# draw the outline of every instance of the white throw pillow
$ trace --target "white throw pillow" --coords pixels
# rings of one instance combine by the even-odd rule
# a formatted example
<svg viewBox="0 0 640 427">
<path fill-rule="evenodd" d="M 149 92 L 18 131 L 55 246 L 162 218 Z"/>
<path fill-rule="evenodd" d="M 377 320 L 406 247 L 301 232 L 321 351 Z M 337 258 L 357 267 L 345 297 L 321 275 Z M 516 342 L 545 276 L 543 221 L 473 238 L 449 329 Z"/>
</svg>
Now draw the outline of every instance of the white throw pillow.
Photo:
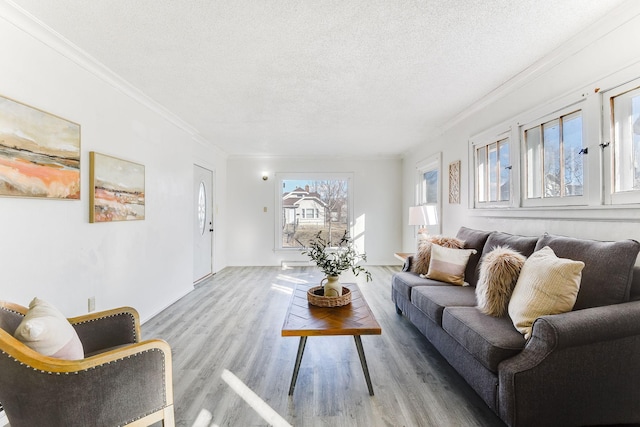
<svg viewBox="0 0 640 427">
<path fill-rule="evenodd" d="M 509 303 L 508 311 L 514 325 L 519 332 L 523 333 L 527 340 L 531 335 L 533 322 L 540 316 L 567 312 L 572 310 L 576 300 L 580 286 L 582 269 L 586 265 L 582 262 L 557 257 L 551 248 L 547 246 L 532 254 L 524 263 Z"/>
<path fill-rule="evenodd" d="M 62 359 L 73 360 L 84 359 L 83 347 L 75 330 L 64 315 L 53 306 L 42 299 L 34 298 L 30 303 L 28 312 L 14 333 L 14 337 L 35 351 L 43 355 Z"/>
</svg>

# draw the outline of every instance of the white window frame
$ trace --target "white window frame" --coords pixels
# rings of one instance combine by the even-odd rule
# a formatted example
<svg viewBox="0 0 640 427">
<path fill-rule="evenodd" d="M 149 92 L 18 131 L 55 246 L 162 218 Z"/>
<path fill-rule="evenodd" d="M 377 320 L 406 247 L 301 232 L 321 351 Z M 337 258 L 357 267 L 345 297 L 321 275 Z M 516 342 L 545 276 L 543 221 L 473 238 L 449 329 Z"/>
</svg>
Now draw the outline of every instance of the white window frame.
<svg viewBox="0 0 640 427">
<path fill-rule="evenodd" d="M 415 194 L 414 198 L 416 206 L 423 205 L 434 206 L 437 214 L 438 221 L 437 225 L 426 226 L 428 233 L 434 235 L 441 234 L 442 226 L 442 154 L 443 153 L 439 152 L 421 161 L 416 164 L 416 175 Z M 438 179 L 437 188 L 437 199 L 436 203 L 427 203 L 423 196 L 426 192 L 424 178 L 424 174 L 430 171 L 436 171 Z"/>
<path fill-rule="evenodd" d="M 347 226 L 350 236 L 354 237 L 354 184 L 354 173 L 325 173 L 315 172 L 313 173 L 276 173 L 275 177 L 277 188 L 275 192 L 275 198 L 276 213 L 275 217 L 274 249 L 277 251 L 293 251 L 297 252 L 305 250 L 304 248 L 292 247 L 282 247 L 282 231 L 283 227 L 282 208 L 282 189 L 283 181 L 288 180 L 308 180 L 312 181 L 331 180 L 348 180 L 348 209 Z"/>
<path fill-rule="evenodd" d="M 470 188 L 474 190 L 469 192 L 469 205 L 476 209 L 485 209 L 508 208 L 516 206 L 519 198 L 519 165 L 517 160 L 519 155 L 517 139 L 517 130 L 514 137 L 514 131 L 511 126 L 502 124 L 470 138 L 469 143 L 469 172 Z M 505 166 L 500 165 L 503 168 L 509 168 L 510 174 L 510 180 L 509 200 L 479 202 L 479 195 L 478 160 L 477 155 L 478 149 L 489 146 L 505 139 L 509 142 L 509 150 L 510 164 Z"/>
<path fill-rule="evenodd" d="M 589 148 L 589 138 L 593 135 L 589 133 L 589 121 L 594 119 L 590 113 L 585 102 L 581 98 L 580 102 L 569 103 L 566 106 L 527 122 L 519 127 L 519 145 L 521 154 L 520 161 L 522 171 L 521 176 L 521 207 L 552 207 L 575 206 L 585 206 L 589 204 L 590 192 L 590 183 L 593 177 L 590 174 L 590 166 L 593 162 L 589 160 L 599 155 L 593 147 L 589 152 L 593 155 L 590 158 L 588 154 L 583 154 L 583 194 L 579 196 L 568 196 L 532 198 L 527 197 L 528 193 L 527 189 L 529 177 L 528 172 L 527 151 L 526 147 L 525 132 L 530 129 L 571 114 L 580 111 L 582 119 L 582 144 L 583 148 Z"/>
<path fill-rule="evenodd" d="M 619 192 L 615 192 L 615 161 L 614 157 L 617 149 L 617 142 L 614 137 L 612 126 L 612 106 L 613 98 L 635 89 L 640 88 L 640 78 L 638 78 L 602 92 L 602 150 L 603 156 L 604 200 L 604 204 L 616 205 L 635 204 L 640 203 L 640 190 L 634 190 Z"/>
</svg>

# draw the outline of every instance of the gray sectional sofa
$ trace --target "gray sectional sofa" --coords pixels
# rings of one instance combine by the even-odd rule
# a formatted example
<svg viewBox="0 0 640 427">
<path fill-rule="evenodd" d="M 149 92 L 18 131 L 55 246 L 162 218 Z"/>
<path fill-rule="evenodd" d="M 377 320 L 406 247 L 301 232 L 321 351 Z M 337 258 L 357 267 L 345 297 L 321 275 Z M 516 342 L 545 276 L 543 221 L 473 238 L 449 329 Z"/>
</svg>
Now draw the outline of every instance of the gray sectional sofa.
<svg viewBox="0 0 640 427">
<path fill-rule="evenodd" d="M 465 242 L 465 248 L 474 248 L 478 252 L 469 259 L 465 272 L 465 280 L 470 286 L 457 286 L 423 278 L 411 271 L 411 256 L 392 280 L 392 298 L 398 313 L 407 317 L 457 371 L 499 417 L 509 426 L 574 426 L 640 423 L 640 267 L 635 267 L 640 246 L 636 241 L 603 242 L 551 235 L 529 237 L 477 230 L 462 227 L 456 237 Z M 475 289 L 481 257 L 495 247 L 506 245 L 526 256 L 548 245 L 558 257 L 584 261 L 579 293 L 572 312 L 539 317 L 533 324 L 532 336 L 527 340 L 517 331 L 508 315 L 499 318 L 482 314 L 476 307 Z"/>
</svg>

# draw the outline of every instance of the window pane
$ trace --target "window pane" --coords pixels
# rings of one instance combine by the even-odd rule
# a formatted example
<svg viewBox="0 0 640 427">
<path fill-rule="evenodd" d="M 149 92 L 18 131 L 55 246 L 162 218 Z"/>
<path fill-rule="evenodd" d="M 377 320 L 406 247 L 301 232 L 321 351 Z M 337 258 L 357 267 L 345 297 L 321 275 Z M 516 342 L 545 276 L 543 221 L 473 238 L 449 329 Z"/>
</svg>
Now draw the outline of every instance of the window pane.
<svg viewBox="0 0 640 427">
<path fill-rule="evenodd" d="M 498 200 L 497 196 L 498 180 L 498 175 L 497 170 L 498 164 L 497 147 L 497 143 L 488 145 L 488 181 L 489 201 L 493 202 Z"/>
<path fill-rule="evenodd" d="M 543 146 L 544 168 L 544 197 L 559 197 L 561 193 L 560 148 L 560 130 L 559 119 L 543 124 Z"/>
<path fill-rule="evenodd" d="M 541 170 L 542 172 L 541 155 L 541 136 L 540 127 L 535 127 L 526 131 L 525 132 L 525 140 L 527 155 L 527 198 L 541 198 L 542 194 L 541 185 L 542 181 Z"/>
<path fill-rule="evenodd" d="M 579 111 L 570 115 L 563 117 L 562 127 L 563 141 L 564 167 L 564 196 L 578 196 L 583 194 L 583 157 L 580 153 L 583 147 L 582 140 L 582 116 Z"/>
<path fill-rule="evenodd" d="M 318 232 L 322 230 L 322 237 L 336 244 L 348 228 L 348 179 L 343 179 L 330 180 L 282 180 L 282 248 L 302 248 L 308 246 L 310 241 Z"/>
<path fill-rule="evenodd" d="M 640 88 L 618 96 L 614 98 L 613 105 L 614 147 L 615 152 L 614 161 L 615 191 L 620 192 L 640 189 Z"/>
<path fill-rule="evenodd" d="M 499 155 L 500 181 L 499 201 L 506 201 L 510 200 L 510 169 L 507 168 L 510 166 L 510 161 L 509 144 L 508 140 L 504 140 L 499 142 Z"/>
<path fill-rule="evenodd" d="M 425 200 L 422 202 L 426 204 L 438 202 L 438 170 L 432 170 L 424 173 Z"/>
<path fill-rule="evenodd" d="M 478 189 L 477 187 L 478 195 L 478 202 L 487 202 L 486 187 L 487 184 L 486 179 L 486 146 L 481 147 L 476 150 L 477 167 L 477 175 Z"/>
</svg>

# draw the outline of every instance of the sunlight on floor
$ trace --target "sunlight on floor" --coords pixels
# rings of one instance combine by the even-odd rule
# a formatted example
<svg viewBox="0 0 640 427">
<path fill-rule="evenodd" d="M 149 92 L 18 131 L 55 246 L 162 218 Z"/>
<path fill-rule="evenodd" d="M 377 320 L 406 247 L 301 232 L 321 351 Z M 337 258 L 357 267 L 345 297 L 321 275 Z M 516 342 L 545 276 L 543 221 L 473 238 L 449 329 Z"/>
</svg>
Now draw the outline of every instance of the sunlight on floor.
<svg viewBox="0 0 640 427">
<path fill-rule="evenodd" d="M 304 284 L 308 283 L 308 281 L 304 279 L 299 278 L 287 275 L 280 274 L 275 278 L 278 280 L 298 284 Z"/>
<path fill-rule="evenodd" d="M 236 393 L 270 425 L 276 427 L 293 427 L 238 378 L 232 373 L 225 369 L 222 374 L 221 377 Z M 212 419 L 212 413 L 205 409 L 202 409 L 191 427 L 220 427 L 214 423 L 209 424 Z"/>
<path fill-rule="evenodd" d="M 272 284 L 271 287 L 272 290 L 274 290 L 290 295 L 293 293 L 293 289 L 289 287 L 276 284 Z"/>
<path fill-rule="evenodd" d="M 275 427 L 293 427 L 256 394 L 231 372 L 225 369 L 221 376 L 224 381 L 252 408 L 266 421 L 271 425 Z"/>
</svg>

